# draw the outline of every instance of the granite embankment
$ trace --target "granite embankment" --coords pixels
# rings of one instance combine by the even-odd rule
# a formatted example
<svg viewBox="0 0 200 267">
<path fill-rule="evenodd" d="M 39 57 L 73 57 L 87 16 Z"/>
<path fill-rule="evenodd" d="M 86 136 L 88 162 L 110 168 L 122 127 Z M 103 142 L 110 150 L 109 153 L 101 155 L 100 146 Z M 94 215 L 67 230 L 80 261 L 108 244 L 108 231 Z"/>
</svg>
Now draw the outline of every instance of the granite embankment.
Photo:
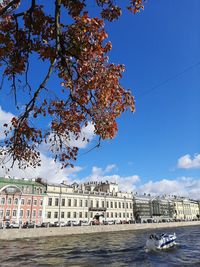
<svg viewBox="0 0 200 267">
<path fill-rule="evenodd" d="M 133 230 L 137 230 L 150 229 L 154 230 L 162 228 L 170 228 L 179 227 L 200 225 L 200 221 L 194 221 L 190 222 L 176 222 L 160 223 L 138 224 L 132 224 L 110 225 L 87 226 L 60 227 L 41 228 L 29 229 L 0 229 L 0 240 L 11 240 L 25 238 L 37 238 L 53 236 L 63 236 L 68 235 L 85 234 L 109 232 L 122 231 Z"/>
</svg>

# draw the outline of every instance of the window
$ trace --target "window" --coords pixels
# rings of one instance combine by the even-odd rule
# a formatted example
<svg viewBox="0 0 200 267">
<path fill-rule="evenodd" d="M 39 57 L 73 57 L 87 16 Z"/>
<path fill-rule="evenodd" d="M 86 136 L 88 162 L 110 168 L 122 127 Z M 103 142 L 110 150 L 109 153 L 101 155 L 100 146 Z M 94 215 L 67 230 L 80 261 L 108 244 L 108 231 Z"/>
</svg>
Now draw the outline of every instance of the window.
<svg viewBox="0 0 200 267">
<path fill-rule="evenodd" d="M 132 209 L 132 203 L 130 203 L 130 209 Z"/>
<path fill-rule="evenodd" d="M 115 218 L 117 218 L 118 217 L 116 212 L 115 214 Z"/>
<path fill-rule="evenodd" d="M 5 199 L 4 196 L 1 200 L 1 204 L 5 204 Z"/>
<path fill-rule="evenodd" d="M 79 206 L 82 207 L 83 203 L 83 201 L 81 200 L 79 200 Z"/>
<path fill-rule="evenodd" d="M 36 218 L 36 210 L 34 208 L 33 213 L 33 218 Z"/>
<path fill-rule="evenodd" d="M 85 207 L 88 207 L 88 200 L 85 200 Z"/>
<path fill-rule="evenodd" d="M 74 207 L 77 207 L 77 199 L 74 199 Z"/>
<path fill-rule="evenodd" d="M 58 206 L 59 204 L 59 199 L 57 198 L 55 198 L 55 206 Z"/>
<path fill-rule="evenodd" d="M 121 213 L 119 213 L 119 218 L 121 218 Z"/>
<path fill-rule="evenodd" d="M 18 203 L 18 198 L 15 198 L 14 203 L 16 206 Z"/>
<path fill-rule="evenodd" d="M 82 212 L 79 212 L 79 218 L 82 218 Z"/>
<path fill-rule="evenodd" d="M 8 198 L 8 204 L 12 204 L 12 199 L 10 198 Z"/>
<path fill-rule="evenodd" d="M 125 207 L 125 203 L 123 201 L 122 206 L 123 210 Z"/>
<path fill-rule="evenodd" d="M 72 217 L 76 218 L 76 212 L 73 213 L 74 216 Z"/>
<path fill-rule="evenodd" d="M 71 217 L 71 213 L 69 212 L 67 212 L 67 218 L 70 218 Z"/>
<path fill-rule="evenodd" d="M 119 207 L 120 209 L 121 207 L 121 202 L 118 203 Z"/>
<path fill-rule="evenodd" d="M 61 212 L 61 218 L 64 219 L 64 212 Z"/>
<path fill-rule="evenodd" d="M 109 208 L 109 202 L 107 200 L 107 208 Z"/>
<path fill-rule="evenodd" d="M 107 212 L 107 216 L 109 219 L 109 212 Z"/>
<path fill-rule="evenodd" d="M 62 199 L 62 204 L 60 205 L 65 206 L 65 199 Z"/>
<path fill-rule="evenodd" d="M 128 210 L 128 203 L 126 203 L 126 207 Z"/>
<path fill-rule="evenodd" d="M 68 199 L 68 206 L 71 207 L 71 199 Z"/>
<path fill-rule="evenodd" d="M 21 205 L 24 205 L 25 201 L 24 199 L 21 199 Z"/>
<path fill-rule="evenodd" d="M 14 217 L 18 216 L 17 215 L 17 210 L 13 210 L 12 215 Z"/>
<path fill-rule="evenodd" d="M 124 212 L 123 215 L 124 219 L 126 217 Z"/>
<path fill-rule="evenodd" d="M 43 199 L 41 199 L 40 202 L 40 206 L 44 205 L 43 204 Z"/>
<path fill-rule="evenodd" d="M 58 212 L 54 212 L 54 218 L 56 218 L 57 220 L 58 216 Z"/>
<path fill-rule="evenodd" d="M 117 202 L 115 202 L 115 208 L 117 208 Z"/>
<path fill-rule="evenodd" d="M 102 206 L 104 209 L 104 201 L 102 201 Z"/>
<path fill-rule="evenodd" d="M 29 218 L 30 216 L 30 210 L 26 210 L 26 217 Z"/>
<path fill-rule="evenodd" d="M 93 200 L 91 200 L 91 207 L 93 207 Z"/>
<path fill-rule="evenodd" d="M 3 210 L 0 210 L 0 218 L 3 218 Z"/>
<path fill-rule="evenodd" d="M 34 200 L 34 204 L 36 207 L 37 203 L 37 200 Z"/>
<path fill-rule="evenodd" d="M 48 206 L 52 206 L 52 198 L 49 198 L 48 201 Z"/>
<path fill-rule="evenodd" d="M 47 218 L 50 219 L 51 217 L 51 212 L 47 212 Z"/>
<path fill-rule="evenodd" d="M 31 205 L 31 199 L 28 199 L 27 201 L 27 205 Z"/>
<path fill-rule="evenodd" d="M 20 217 L 21 219 L 24 215 L 24 210 L 22 208 L 20 211 Z"/>
<path fill-rule="evenodd" d="M 6 210 L 6 217 L 9 217 L 10 215 L 10 210 Z"/>
<path fill-rule="evenodd" d="M 86 211 L 85 213 L 85 218 L 89 217 L 88 216 L 88 213 Z"/>
<path fill-rule="evenodd" d="M 113 212 L 111 212 L 111 216 L 113 219 Z"/>
<path fill-rule="evenodd" d="M 99 201 L 97 199 L 96 203 L 96 207 L 99 208 Z"/>
<path fill-rule="evenodd" d="M 41 219 L 42 215 L 42 210 L 39 210 L 39 216 Z"/>
<path fill-rule="evenodd" d="M 29 187 L 30 186 L 26 186 L 26 191 L 28 194 L 30 190 Z"/>
<path fill-rule="evenodd" d="M 113 202 L 111 202 L 110 205 L 111 208 L 113 208 Z M 111 217 L 112 217 L 112 216 L 111 215 Z"/>
</svg>

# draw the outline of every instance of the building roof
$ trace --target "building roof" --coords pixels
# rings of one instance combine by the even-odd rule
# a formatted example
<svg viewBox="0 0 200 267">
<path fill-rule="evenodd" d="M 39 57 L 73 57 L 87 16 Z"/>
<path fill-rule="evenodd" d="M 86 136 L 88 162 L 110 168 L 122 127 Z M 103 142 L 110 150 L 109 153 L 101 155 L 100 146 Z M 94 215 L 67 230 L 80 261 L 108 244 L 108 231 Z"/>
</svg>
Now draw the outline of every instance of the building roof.
<svg viewBox="0 0 200 267">
<path fill-rule="evenodd" d="M 3 184 L 12 184 L 17 185 L 15 184 L 22 185 L 30 185 L 39 186 L 43 186 L 43 185 L 39 183 L 34 180 L 24 178 L 23 180 L 23 178 L 21 179 L 14 178 L 8 177 L 10 178 L 0 177 L 0 187 L 2 183 Z"/>
</svg>

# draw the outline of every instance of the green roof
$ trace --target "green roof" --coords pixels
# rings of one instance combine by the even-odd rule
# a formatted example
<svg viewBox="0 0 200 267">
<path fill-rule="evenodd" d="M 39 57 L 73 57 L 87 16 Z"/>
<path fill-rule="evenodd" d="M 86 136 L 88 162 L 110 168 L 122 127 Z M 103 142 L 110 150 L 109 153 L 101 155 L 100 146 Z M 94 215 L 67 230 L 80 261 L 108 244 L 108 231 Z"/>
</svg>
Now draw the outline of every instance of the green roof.
<svg viewBox="0 0 200 267">
<path fill-rule="evenodd" d="M 23 179 L 19 179 L 9 178 L 0 177 L 0 184 L 11 184 L 18 185 L 16 184 L 21 185 L 28 185 L 41 186 L 45 186 L 37 182 L 33 181 L 29 179 L 27 180 Z"/>
</svg>

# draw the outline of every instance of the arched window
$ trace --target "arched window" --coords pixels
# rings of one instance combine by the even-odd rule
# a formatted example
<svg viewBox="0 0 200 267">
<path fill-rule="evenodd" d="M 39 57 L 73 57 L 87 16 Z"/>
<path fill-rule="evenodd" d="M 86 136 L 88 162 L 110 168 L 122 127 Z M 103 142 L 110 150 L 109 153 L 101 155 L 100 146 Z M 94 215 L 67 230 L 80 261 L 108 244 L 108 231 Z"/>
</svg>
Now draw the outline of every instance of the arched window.
<svg viewBox="0 0 200 267">
<path fill-rule="evenodd" d="M 12 198 L 8 198 L 8 204 L 12 204 Z"/>
<path fill-rule="evenodd" d="M 18 198 L 15 198 L 14 203 L 16 206 L 18 203 Z"/>
<path fill-rule="evenodd" d="M 5 204 L 5 199 L 4 196 L 1 200 L 1 204 Z"/>
</svg>

